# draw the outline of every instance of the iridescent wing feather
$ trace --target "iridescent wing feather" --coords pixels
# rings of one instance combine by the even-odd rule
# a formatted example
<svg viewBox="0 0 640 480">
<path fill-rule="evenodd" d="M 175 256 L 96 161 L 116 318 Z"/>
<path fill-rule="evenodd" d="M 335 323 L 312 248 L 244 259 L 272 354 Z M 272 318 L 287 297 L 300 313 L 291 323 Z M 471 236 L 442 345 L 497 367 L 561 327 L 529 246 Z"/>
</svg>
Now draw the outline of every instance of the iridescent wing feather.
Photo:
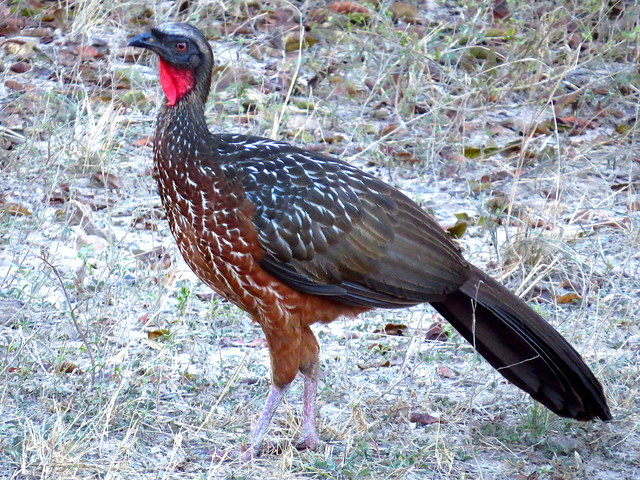
<svg viewBox="0 0 640 480">
<path fill-rule="evenodd" d="M 336 159 L 303 151 L 293 146 L 262 138 L 225 135 L 220 137 L 238 146 L 237 154 L 224 163 L 223 170 L 229 180 L 240 183 L 243 192 L 256 208 L 252 218 L 264 256 L 260 263 L 265 270 L 292 288 L 307 293 L 326 296 L 346 304 L 373 307 L 402 307 L 427 301 L 436 301 L 462 284 L 467 263 L 437 223 L 406 196 L 364 172 Z M 260 148 L 260 157 L 252 157 L 252 145 Z"/>
</svg>

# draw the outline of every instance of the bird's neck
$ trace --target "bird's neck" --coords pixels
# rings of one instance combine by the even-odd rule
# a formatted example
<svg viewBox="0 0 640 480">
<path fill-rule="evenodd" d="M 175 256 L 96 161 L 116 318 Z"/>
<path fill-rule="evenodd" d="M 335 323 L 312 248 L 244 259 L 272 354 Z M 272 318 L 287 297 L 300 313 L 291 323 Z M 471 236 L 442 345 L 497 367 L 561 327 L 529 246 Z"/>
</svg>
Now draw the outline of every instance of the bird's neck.
<svg viewBox="0 0 640 480">
<path fill-rule="evenodd" d="M 179 100 L 173 105 L 164 105 L 161 109 L 157 122 L 154 144 L 155 156 L 157 161 L 170 162 L 176 166 L 176 162 L 185 163 L 199 162 L 203 158 L 211 158 L 217 143 L 207 126 L 204 111 L 204 106 L 195 89 Z"/>
</svg>

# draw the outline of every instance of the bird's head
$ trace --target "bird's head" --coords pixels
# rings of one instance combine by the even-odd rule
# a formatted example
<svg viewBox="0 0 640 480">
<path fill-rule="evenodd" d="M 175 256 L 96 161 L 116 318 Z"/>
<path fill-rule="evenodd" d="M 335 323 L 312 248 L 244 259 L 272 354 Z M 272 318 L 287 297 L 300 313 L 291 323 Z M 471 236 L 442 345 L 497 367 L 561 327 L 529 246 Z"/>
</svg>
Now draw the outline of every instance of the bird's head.
<svg viewBox="0 0 640 480">
<path fill-rule="evenodd" d="M 211 48 L 205 37 L 197 28 L 185 23 L 164 23 L 153 28 L 148 32 L 136 36 L 129 42 L 129 46 L 144 48 L 151 50 L 159 56 L 159 73 L 161 85 L 167 99 L 167 105 L 172 106 L 193 91 L 205 103 L 209 92 L 213 62 L 213 56 Z"/>
</svg>

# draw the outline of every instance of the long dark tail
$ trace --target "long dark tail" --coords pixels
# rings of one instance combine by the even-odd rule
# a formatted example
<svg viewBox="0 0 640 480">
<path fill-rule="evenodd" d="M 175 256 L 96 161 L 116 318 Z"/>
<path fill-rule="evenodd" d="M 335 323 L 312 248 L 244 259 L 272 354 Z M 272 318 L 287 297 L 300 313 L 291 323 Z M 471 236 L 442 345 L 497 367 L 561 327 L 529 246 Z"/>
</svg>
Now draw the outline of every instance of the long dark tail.
<svg viewBox="0 0 640 480">
<path fill-rule="evenodd" d="M 523 301 L 497 282 L 476 268 L 472 268 L 468 279 L 458 291 L 448 294 L 444 301 L 431 303 L 474 347 L 479 353 L 509 381 L 528 393 L 535 399 L 560 416 L 584 420 L 591 420 L 597 417 L 603 420 L 611 420 L 611 414 L 601 385 L 576 351 L 556 330 Z"/>
</svg>

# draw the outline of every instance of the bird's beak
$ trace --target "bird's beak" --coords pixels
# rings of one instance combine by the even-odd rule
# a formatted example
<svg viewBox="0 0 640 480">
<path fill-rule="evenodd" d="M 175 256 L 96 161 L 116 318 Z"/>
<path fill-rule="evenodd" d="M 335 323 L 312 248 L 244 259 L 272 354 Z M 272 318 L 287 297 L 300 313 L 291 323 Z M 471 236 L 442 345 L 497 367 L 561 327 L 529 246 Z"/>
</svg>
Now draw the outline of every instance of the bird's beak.
<svg viewBox="0 0 640 480">
<path fill-rule="evenodd" d="M 148 32 L 146 32 L 135 37 L 131 39 L 128 45 L 132 47 L 137 47 L 149 49 L 158 52 L 160 48 L 160 46 L 152 34 Z"/>
</svg>

